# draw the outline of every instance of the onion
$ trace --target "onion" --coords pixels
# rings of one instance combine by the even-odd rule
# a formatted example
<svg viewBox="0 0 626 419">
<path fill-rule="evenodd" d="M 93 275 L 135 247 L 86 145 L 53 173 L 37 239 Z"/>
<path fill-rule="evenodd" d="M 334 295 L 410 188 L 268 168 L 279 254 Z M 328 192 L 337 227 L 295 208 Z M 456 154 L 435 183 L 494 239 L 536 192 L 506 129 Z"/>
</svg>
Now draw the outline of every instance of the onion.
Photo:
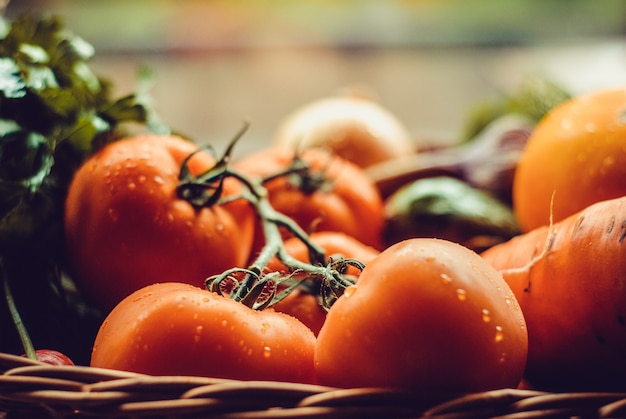
<svg viewBox="0 0 626 419">
<path fill-rule="evenodd" d="M 276 145 L 287 146 L 295 150 L 313 147 L 323 147 L 332 151 L 339 156 L 356 164 L 362 168 L 406 155 L 415 153 L 415 146 L 409 133 L 397 117 L 374 100 L 353 94 L 328 97 L 315 100 L 296 109 L 286 117 L 279 125 L 273 140 Z"/>
</svg>

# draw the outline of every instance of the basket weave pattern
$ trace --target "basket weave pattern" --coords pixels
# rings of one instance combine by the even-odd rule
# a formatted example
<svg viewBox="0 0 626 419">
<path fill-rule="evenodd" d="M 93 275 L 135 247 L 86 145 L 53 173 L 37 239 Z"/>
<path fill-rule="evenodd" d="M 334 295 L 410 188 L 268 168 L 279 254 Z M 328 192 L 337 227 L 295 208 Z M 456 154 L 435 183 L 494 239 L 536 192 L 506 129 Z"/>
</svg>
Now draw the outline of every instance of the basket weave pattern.
<svg viewBox="0 0 626 419">
<path fill-rule="evenodd" d="M 571 393 L 561 394 L 527 390 L 505 389 L 467 395 L 436 395 L 384 388 L 340 389 L 314 385 L 275 382 L 230 380 L 201 377 L 173 376 L 161 377 L 81 366 L 52 366 L 13 355 L 0 354 L 0 419 L 25 418 L 199 418 L 249 419 L 280 418 L 488 418 L 492 417 L 505 418 L 611 418 L 626 417 L 626 393 Z"/>
</svg>

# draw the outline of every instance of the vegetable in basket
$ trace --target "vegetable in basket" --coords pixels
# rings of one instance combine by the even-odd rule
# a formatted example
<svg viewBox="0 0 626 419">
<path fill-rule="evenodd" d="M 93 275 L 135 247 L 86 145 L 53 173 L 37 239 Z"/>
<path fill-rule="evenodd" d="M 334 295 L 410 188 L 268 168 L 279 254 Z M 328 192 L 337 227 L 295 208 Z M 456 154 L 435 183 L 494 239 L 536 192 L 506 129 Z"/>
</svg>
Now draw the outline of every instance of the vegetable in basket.
<svg viewBox="0 0 626 419">
<path fill-rule="evenodd" d="M 314 382 L 313 353 L 316 339 L 314 332 L 296 318 L 271 309 L 304 282 L 318 283 L 320 304 L 330 304 L 343 289 L 354 283 L 355 277 L 348 272 L 349 267 L 362 269 L 362 262 L 345 258 L 328 258 L 323 248 L 317 245 L 294 220 L 274 209 L 262 180 L 245 176 L 229 165 L 233 142 L 227 151 L 213 166 L 197 171 L 186 166 L 197 153 L 189 153 L 190 159 L 184 159 L 180 171 L 187 174 L 178 185 L 178 195 L 197 205 L 195 211 L 216 211 L 225 203 L 250 205 L 255 210 L 266 242 L 247 268 L 233 267 L 211 275 L 205 281 L 206 290 L 182 281 L 199 282 L 181 270 L 178 279 L 140 287 L 113 307 L 96 336 L 91 361 L 91 366 L 118 369 L 158 375 L 203 375 L 223 378 Z M 280 227 L 307 246 L 309 262 L 301 261 L 288 252 Z M 230 195 L 225 184 L 237 180 L 241 187 L 238 197 Z M 278 259 L 288 272 L 265 269 L 274 258 Z M 153 219 L 151 214 L 132 206 L 127 212 L 144 216 Z M 124 160 L 132 166 L 146 154 L 139 154 Z M 210 253 L 193 257 L 211 259 Z M 170 190 L 168 196 L 176 196 L 176 191 Z M 152 227 L 160 230 L 160 224 Z"/>
<path fill-rule="evenodd" d="M 437 237 L 457 242 L 478 252 L 500 242 L 506 241 L 519 233 L 517 222 L 510 207 L 485 191 L 476 188 L 457 178 L 445 176 L 435 176 L 416 180 L 398 189 L 385 201 L 386 223 L 383 237 L 386 247 L 410 237 Z"/>
<path fill-rule="evenodd" d="M 483 258 L 501 272 L 517 298 L 528 323 L 529 348 L 526 378 L 531 386 L 560 391 L 603 390 L 626 390 L 626 240 L 626 196 L 593 204 L 582 211 L 553 224 L 538 228 L 493 247 L 482 253 Z"/>
<path fill-rule="evenodd" d="M 513 208 L 522 230 L 527 231 L 549 223 L 550 219 L 557 222 L 583 209 L 593 203 L 626 195 L 626 86 L 595 90 L 577 96 L 557 106 L 541 120 L 533 132 L 520 158 L 513 182 Z M 551 205 L 552 196 L 555 192 L 557 197 Z"/>
<path fill-rule="evenodd" d="M 465 247 L 447 240 L 428 238 L 415 238 L 403 241 L 386 249 L 363 269 L 355 285 L 347 288 L 330 308 L 326 321 L 319 333 L 315 350 L 315 362 L 319 384 L 342 387 L 403 387 L 432 394 L 475 392 L 499 388 L 516 387 L 520 381 L 525 367 L 528 340 L 525 320 L 514 295 L 499 273 L 477 254 Z"/>
<path fill-rule="evenodd" d="M 90 156 L 76 173 L 67 193 L 65 217 L 65 232 L 68 249 L 69 270 L 80 292 L 95 306 L 107 312 L 128 295 L 145 286 L 159 282 L 179 281 L 201 286 L 207 277 L 233 267 L 244 267 L 248 261 L 253 238 L 254 213 L 246 201 L 236 198 L 242 193 L 240 185 L 230 177 L 216 184 L 216 192 L 224 202 L 210 202 L 212 198 L 203 186 L 194 183 L 194 178 L 214 166 L 215 160 L 207 151 L 199 151 L 196 145 L 178 136 L 150 135 L 135 135 L 112 143 Z"/>
</svg>

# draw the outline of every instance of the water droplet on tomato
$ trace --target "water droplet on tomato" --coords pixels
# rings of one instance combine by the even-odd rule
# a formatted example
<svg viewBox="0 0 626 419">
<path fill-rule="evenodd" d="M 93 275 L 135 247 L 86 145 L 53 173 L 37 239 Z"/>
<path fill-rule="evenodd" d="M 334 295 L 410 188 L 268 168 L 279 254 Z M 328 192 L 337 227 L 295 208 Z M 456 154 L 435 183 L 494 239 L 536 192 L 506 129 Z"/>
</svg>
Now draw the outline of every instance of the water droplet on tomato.
<svg viewBox="0 0 626 419">
<path fill-rule="evenodd" d="M 161 185 L 165 183 L 164 179 L 160 176 L 155 176 L 153 180 L 154 180 L 154 182 Z"/>
<path fill-rule="evenodd" d="M 494 340 L 496 343 L 501 342 L 504 338 L 504 334 L 501 326 L 496 326 L 496 331 L 495 335 Z"/>
<path fill-rule="evenodd" d="M 354 285 L 348 286 L 350 287 L 345 288 L 343 295 L 345 298 L 349 298 L 350 297 L 357 291 L 357 287 Z"/>
<path fill-rule="evenodd" d="M 442 282 L 447 285 L 452 283 L 452 278 L 448 275 L 445 273 L 441 273 L 440 276 Z"/>
<path fill-rule="evenodd" d="M 482 314 L 482 318 L 483 322 L 488 323 L 491 321 L 491 318 L 489 310 L 485 309 L 483 309 L 481 313 Z"/>
<path fill-rule="evenodd" d="M 132 190 L 131 191 L 135 190 L 137 186 L 136 183 L 132 182 L 129 182 L 127 186 L 128 190 Z"/>
<path fill-rule="evenodd" d="M 613 166 L 616 162 L 615 157 L 611 155 L 604 157 L 601 164 L 601 172 L 606 172 L 606 168 L 609 167 Z"/>
<path fill-rule="evenodd" d="M 224 229 L 224 225 L 220 223 L 215 226 L 215 227 L 217 231 L 223 231 Z"/>
<path fill-rule="evenodd" d="M 561 127 L 565 130 L 569 130 L 572 128 L 573 124 L 571 120 L 567 118 L 566 118 L 561 121 Z"/>
<path fill-rule="evenodd" d="M 113 208 L 109 208 L 107 212 L 109 217 L 112 222 L 117 222 L 119 219 L 119 214 L 117 210 Z"/>
<path fill-rule="evenodd" d="M 466 291 L 463 289 L 457 289 L 456 291 L 457 297 L 459 301 L 465 301 L 467 298 Z"/>
<path fill-rule="evenodd" d="M 263 356 L 264 358 L 268 358 L 271 357 L 271 348 L 269 346 L 265 346 L 263 349 Z"/>
<path fill-rule="evenodd" d="M 224 319 L 224 320 L 221 321 L 221 326 L 223 327 L 227 327 L 228 325 L 228 321 Z"/>
<path fill-rule="evenodd" d="M 178 304 L 177 309 L 178 311 L 182 311 L 184 309 L 184 305 L 182 304 Z"/>
<path fill-rule="evenodd" d="M 138 183 L 142 184 L 146 182 L 146 178 L 147 179 L 145 175 L 140 175 L 137 180 L 138 182 Z"/>
</svg>

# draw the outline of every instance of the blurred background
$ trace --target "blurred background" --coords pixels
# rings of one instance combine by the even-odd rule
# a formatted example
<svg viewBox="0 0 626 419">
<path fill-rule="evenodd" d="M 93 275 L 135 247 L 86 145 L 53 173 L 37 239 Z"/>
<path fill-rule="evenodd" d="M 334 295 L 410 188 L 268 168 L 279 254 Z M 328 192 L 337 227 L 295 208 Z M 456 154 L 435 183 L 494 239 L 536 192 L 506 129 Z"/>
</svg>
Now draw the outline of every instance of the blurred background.
<svg viewBox="0 0 626 419">
<path fill-rule="evenodd" d="M 111 80 L 120 95 L 134 90 L 139 68 L 146 66 L 154 73 L 152 92 L 157 110 L 167 124 L 200 142 L 222 145 L 239 129 L 244 118 L 253 124 L 236 151 L 241 154 L 268 144 L 280 120 L 300 105 L 336 92 L 347 84 L 367 85 L 382 103 L 406 125 L 420 147 L 435 142 L 457 142 L 472 107 L 515 89 L 526 77 L 539 75 L 553 81 L 575 94 L 602 87 L 626 85 L 626 2 L 619 0 L 473 0 L 335 1 L 237 0 L 9 0 L 4 13 L 9 17 L 26 10 L 63 15 L 68 27 L 95 47 L 96 53 L 92 64 L 97 73 Z"/>
</svg>

